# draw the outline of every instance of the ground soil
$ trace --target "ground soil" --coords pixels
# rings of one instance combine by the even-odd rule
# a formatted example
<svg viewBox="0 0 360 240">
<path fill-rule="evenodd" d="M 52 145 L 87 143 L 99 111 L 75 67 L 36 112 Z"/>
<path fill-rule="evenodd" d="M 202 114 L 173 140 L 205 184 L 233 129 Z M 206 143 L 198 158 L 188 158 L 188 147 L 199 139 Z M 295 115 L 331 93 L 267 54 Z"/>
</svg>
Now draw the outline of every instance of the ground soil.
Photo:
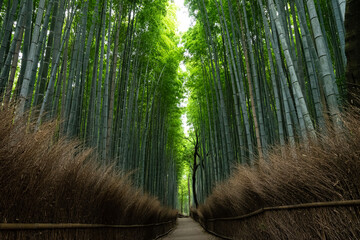
<svg viewBox="0 0 360 240">
<path fill-rule="evenodd" d="M 192 219 L 190 218 L 178 218 L 177 223 L 177 225 L 174 231 L 172 232 L 167 236 L 161 239 L 164 240 L 215 240 L 219 239 L 209 234 L 197 223 Z"/>
</svg>

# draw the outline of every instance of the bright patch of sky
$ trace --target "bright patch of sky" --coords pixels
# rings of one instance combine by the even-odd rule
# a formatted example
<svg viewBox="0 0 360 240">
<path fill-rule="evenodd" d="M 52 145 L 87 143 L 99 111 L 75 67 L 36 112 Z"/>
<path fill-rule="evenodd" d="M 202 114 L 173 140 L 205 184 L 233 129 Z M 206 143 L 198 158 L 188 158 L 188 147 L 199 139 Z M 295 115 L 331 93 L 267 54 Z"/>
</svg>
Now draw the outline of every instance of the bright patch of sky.
<svg viewBox="0 0 360 240">
<path fill-rule="evenodd" d="M 195 21 L 194 19 L 190 18 L 189 13 L 187 7 L 185 7 L 184 2 L 184 0 L 174 0 L 174 2 L 177 7 L 177 12 L 178 30 L 181 34 L 182 33 L 186 32 L 193 24 Z M 181 67 L 182 71 L 186 71 L 186 68 L 183 62 L 180 63 L 180 69 Z"/>
<path fill-rule="evenodd" d="M 177 10 L 178 30 L 179 32 L 183 33 L 187 31 L 192 25 L 193 22 L 189 15 L 188 9 L 184 6 L 184 0 L 174 0 L 174 2 L 178 9 Z M 182 121 L 182 125 L 184 130 L 184 133 L 187 137 L 190 127 L 187 123 L 187 117 L 184 113 L 181 117 Z M 180 103 L 180 107 L 186 107 L 188 102 L 188 96 L 185 96 L 184 100 Z M 184 63 L 182 62 L 181 61 L 180 66 L 181 70 L 185 72 L 186 71 L 186 67 Z"/>
<path fill-rule="evenodd" d="M 192 23 L 192 21 L 189 15 L 188 9 L 184 6 L 184 0 L 174 0 L 175 5 L 178 7 L 177 13 L 177 17 L 179 25 L 178 30 L 181 32 L 185 32 L 188 30 Z"/>
<path fill-rule="evenodd" d="M 181 116 L 182 124 L 184 131 L 185 136 L 188 137 L 189 135 L 189 131 L 191 127 L 191 125 L 188 125 L 187 120 L 188 120 L 187 117 L 186 113 Z M 186 95 L 185 97 L 180 104 L 180 107 L 186 107 L 188 103 L 188 98 L 187 94 L 184 95 Z"/>
</svg>

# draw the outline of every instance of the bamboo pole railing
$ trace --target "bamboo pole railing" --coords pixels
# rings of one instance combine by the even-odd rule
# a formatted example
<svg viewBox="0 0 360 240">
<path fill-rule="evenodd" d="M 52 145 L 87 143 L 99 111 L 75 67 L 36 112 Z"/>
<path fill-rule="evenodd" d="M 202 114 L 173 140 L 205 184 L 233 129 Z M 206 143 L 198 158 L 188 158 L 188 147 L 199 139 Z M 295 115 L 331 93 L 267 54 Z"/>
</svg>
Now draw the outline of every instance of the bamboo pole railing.
<svg viewBox="0 0 360 240">
<path fill-rule="evenodd" d="M 320 202 L 306 203 L 300 204 L 288 205 L 269 207 L 262 208 L 257 210 L 250 213 L 239 216 L 218 218 L 206 219 L 199 217 L 198 220 L 199 224 L 203 227 L 204 230 L 211 234 L 220 238 L 228 240 L 232 240 L 233 238 L 226 236 L 222 235 L 211 230 L 206 227 L 206 223 L 210 222 L 223 221 L 232 221 L 241 220 L 249 218 L 268 212 L 274 211 L 291 210 L 301 209 L 318 208 L 333 207 L 360 206 L 360 198 L 355 200 L 332 201 L 330 202 Z"/>
<path fill-rule="evenodd" d="M 291 205 L 285 205 L 281 206 L 269 207 L 262 208 L 250 213 L 239 216 L 233 217 L 218 218 L 206 219 L 207 222 L 222 221 L 226 221 L 239 220 L 252 217 L 269 211 L 291 210 L 300 209 L 313 208 L 334 207 L 351 206 L 355 206 L 360 205 L 360 200 L 344 200 L 342 201 L 320 202 L 307 203 Z"/>
<path fill-rule="evenodd" d="M 77 229 L 110 228 L 141 228 L 154 227 L 169 224 L 175 222 L 175 220 L 170 221 L 152 224 L 136 225 L 116 225 L 96 224 L 92 224 L 70 223 L 0 223 L 0 230 L 33 230 L 56 229 Z"/>
</svg>

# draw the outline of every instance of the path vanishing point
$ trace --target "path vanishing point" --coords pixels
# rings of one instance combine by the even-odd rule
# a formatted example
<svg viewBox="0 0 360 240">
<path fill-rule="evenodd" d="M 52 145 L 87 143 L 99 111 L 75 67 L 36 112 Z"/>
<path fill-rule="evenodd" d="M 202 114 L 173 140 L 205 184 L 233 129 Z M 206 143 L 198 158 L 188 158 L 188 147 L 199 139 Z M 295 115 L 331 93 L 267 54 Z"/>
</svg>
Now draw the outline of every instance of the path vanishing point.
<svg viewBox="0 0 360 240">
<path fill-rule="evenodd" d="M 215 240 L 220 239 L 213 236 L 208 233 L 197 223 L 191 218 L 178 218 L 177 223 L 177 225 L 174 231 L 167 236 L 161 239 L 164 240 Z"/>
</svg>

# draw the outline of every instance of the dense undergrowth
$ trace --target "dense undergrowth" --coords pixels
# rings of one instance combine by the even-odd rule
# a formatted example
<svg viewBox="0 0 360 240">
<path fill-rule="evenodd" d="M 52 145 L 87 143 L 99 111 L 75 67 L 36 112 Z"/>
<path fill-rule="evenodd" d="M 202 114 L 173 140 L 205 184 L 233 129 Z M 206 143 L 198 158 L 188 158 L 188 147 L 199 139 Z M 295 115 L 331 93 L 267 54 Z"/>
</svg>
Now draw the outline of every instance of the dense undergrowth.
<svg viewBox="0 0 360 240">
<path fill-rule="evenodd" d="M 329 207 L 271 211 L 241 220 L 208 222 L 207 219 L 241 216 L 263 208 L 268 207 L 306 203 L 351 200 L 360 199 L 360 110 L 351 110 L 343 117 L 344 129 L 341 134 L 328 130 L 328 137 L 322 137 L 317 143 L 313 142 L 308 145 L 300 145 L 294 150 L 287 148 L 273 150 L 266 162 L 259 162 L 256 167 L 239 166 L 228 181 L 216 186 L 212 194 L 203 205 L 198 208 L 197 213 L 200 221 L 211 230 L 223 235 L 236 239 L 360 239 L 360 206 Z"/>
<path fill-rule="evenodd" d="M 0 223 L 77 223 L 127 225 L 132 224 L 150 224 L 175 220 L 177 212 L 161 206 L 157 199 L 143 194 L 131 186 L 128 180 L 111 167 L 104 167 L 97 163 L 91 150 L 86 150 L 77 142 L 63 139 L 54 141 L 54 124 L 46 124 L 37 132 L 28 131 L 28 126 L 24 118 L 14 121 L 14 108 L 3 107 L 0 111 Z M 0 239 L 150 239 L 168 230 L 172 224 L 155 227 L 124 229 L 96 229 L 92 230 L 80 229 L 75 230 L 37 231 L 0 231 Z"/>
</svg>

